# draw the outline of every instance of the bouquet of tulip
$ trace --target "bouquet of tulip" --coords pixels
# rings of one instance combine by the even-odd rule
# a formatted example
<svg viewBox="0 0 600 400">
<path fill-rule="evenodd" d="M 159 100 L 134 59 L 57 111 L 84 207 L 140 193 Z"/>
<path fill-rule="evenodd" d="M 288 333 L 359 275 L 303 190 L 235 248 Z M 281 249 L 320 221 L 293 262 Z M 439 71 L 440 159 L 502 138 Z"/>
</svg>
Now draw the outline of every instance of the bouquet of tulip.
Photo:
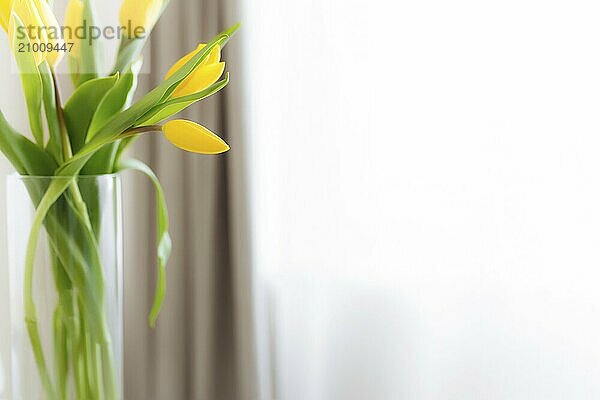
<svg viewBox="0 0 600 400">
<path fill-rule="evenodd" d="M 98 64 L 102 57 L 97 38 L 85 37 L 96 31 L 80 29 L 85 35 L 75 35 L 79 27 L 95 27 L 92 0 L 70 0 L 63 25 L 59 25 L 49 0 L 0 0 L 0 23 L 6 32 L 18 68 L 27 108 L 32 139 L 14 129 L 0 111 L 0 149 L 20 175 L 53 177 L 47 185 L 28 184 L 27 190 L 35 207 L 35 215 L 30 229 L 24 264 L 23 304 L 28 337 L 45 395 L 50 400 L 71 398 L 69 385 L 74 385 L 75 399 L 119 399 L 103 302 L 105 297 L 98 245 L 99 224 L 98 194 L 94 187 L 80 184 L 77 178 L 90 175 L 112 174 L 128 168 L 141 171 L 151 178 L 157 194 L 158 277 L 155 298 L 149 319 L 154 326 L 165 294 L 165 269 L 171 246 L 164 195 L 157 177 L 148 166 L 137 160 L 122 160 L 124 152 L 141 134 L 161 131 L 172 144 L 187 151 L 205 154 L 218 154 L 230 149 L 226 143 L 203 126 L 188 120 L 167 120 L 175 114 L 226 87 L 229 78 L 221 58 L 221 50 L 236 30 L 237 25 L 221 33 L 209 42 L 198 47 L 175 63 L 162 83 L 136 101 L 132 100 L 141 66 L 141 52 L 151 30 L 167 5 L 168 0 L 124 0 L 120 10 L 120 45 L 112 74 L 103 75 Z M 54 357 L 57 373 L 49 373 L 48 352 L 40 338 L 34 293 L 33 279 L 37 245 L 41 230 L 45 230 L 51 254 L 53 274 L 57 290 L 57 300 L 54 315 Z M 63 103 L 56 72 L 61 59 L 67 59 L 74 90 L 69 99 Z"/>
</svg>

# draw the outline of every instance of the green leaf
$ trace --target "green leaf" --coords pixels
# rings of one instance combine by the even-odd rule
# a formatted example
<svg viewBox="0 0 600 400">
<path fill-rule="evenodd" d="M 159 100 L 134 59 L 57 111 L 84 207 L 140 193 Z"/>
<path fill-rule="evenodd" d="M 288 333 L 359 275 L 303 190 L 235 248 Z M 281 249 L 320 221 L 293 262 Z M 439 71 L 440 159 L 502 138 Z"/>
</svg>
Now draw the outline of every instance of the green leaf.
<svg viewBox="0 0 600 400">
<path fill-rule="evenodd" d="M 93 79 L 86 82 L 77 88 L 64 107 L 65 120 L 69 134 L 73 153 L 75 153 L 81 149 L 86 141 L 88 131 L 93 118 L 102 100 L 119 79 L 118 75 L 112 75 L 114 76 Z"/>
<path fill-rule="evenodd" d="M 107 93 L 102 99 L 91 121 L 88 133 L 87 140 L 91 139 L 114 115 L 128 107 L 130 103 L 137 85 L 137 79 L 142 63 L 140 59 L 136 63 L 132 64 L 130 68 L 122 75 L 118 81 Z"/>
<path fill-rule="evenodd" d="M 81 196 L 86 206 L 89 219 L 92 230 L 96 238 L 98 238 L 100 233 L 101 220 L 100 201 L 101 203 L 100 194 L 100 190 L 96 179 L 83 179 L 78 181 L 78 188 L 81 194 Z"/>
<path fill-rule="evenodd" d="M 53 175 L 57 167 L 57 165 L 49 154 L 25 137 L 13 129 L 5 118 L 1 111 L 0 114 L 0 150 L 12 164 L 19 174 L 24 175 L 35 175 L 44 176 Z"/>
<path fill-rule="evenodd" d="M 116 114 L 129 106 L 133 97 L 137 84 L 138 74 L 141 68 L 141 59 L 131 66 L 127 72 L 121 76 L 119 80 L 103 99 L 100 104 L 91 122 L 87 137 L 89 141 L 109 119 Z M 112 173 L 115 167 L 115 160 L 118 152 L 119 142 L 115 142 L 106 145 L 96 152 L 82 170 L 82 174 L 86 175 Z"/>
<path fill-rule="evenodd" d="M 57 162 L 63 162 L 63 156 L 62 151 L 60 125 L 58 117 L 54 81 L 48 62 L 44 61 L 39 66 L 39 70 L 43 85 L 43 101 L 49 132 L 49 138 L 47 146 L 47 150 Z"/>
<path fill-rule="evenodd" d="M 114 163 L 117 154 L 119 143 L 118 141 L 105 145 L 96 152 L 93 155 L 83 168 L 81 172 L 82 175 L 92 175 L 109 174 L 114 172 Z"/>
<path fill-rule="evenodd" d="M 206 98 L 217 92 L 226 86 L 229 82 L 229 74 L 227 73 L 224 79 L 215 83 L 203 91 L 193 94 L 177 98 L 171 99 L 154 107 L 135 124 L 136 126 L 151 125 L 155 124 L 185 109 L 196 102 Z"/>
<path fill-rule="evenodd" d="M 14 18 L 13 33 L 14 40 L 13 47 L 13 51 L 19 70 L 28 111 L 31 130 L 37 143 L 41 148 L 44 144 L 44 134 L 41 116 L 42 98 L 42 82 L 35 58 L 34 53 L 30 51 L 19 51 L 20 48 L 30 49 L 31 45 L 28 36 L 18 33 L 25 31 L 24 25 L 17 15 L 13 12 L 12 17 Z"/>
<path fill-rule="evenodd" d="M 166 285 L 166 267 L 171 251 L 171 239 L 168 231 L 169 227 L 168 212 L 164 192 L 159 180 L 151 168 L 139 160 L 133 159 L 129 159 L 120 163 L 119 170 L 123 170 L 130 169 L 138 171 L 146 175 L 151 180 L 156 192 L 157 210 L 157 247 L 158 269 L 157 282 L 154 300 L 149 319 L 150 326 L 154 327 L 165 297 Z"/>
</svg>

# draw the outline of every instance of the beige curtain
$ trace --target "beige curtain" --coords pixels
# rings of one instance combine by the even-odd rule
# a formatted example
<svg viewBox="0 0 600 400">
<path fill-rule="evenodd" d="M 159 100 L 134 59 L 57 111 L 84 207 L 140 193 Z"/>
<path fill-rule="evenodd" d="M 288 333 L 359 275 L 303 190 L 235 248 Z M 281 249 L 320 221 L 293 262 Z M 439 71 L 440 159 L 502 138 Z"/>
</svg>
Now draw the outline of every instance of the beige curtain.
<svg viewBox="0 0 600 400">
<path fill-rule="evenodd" d="M 253 326 L 250 262 L 245 181 L 243 123 L 241 101 L 241 72 L 240 41 L 232 40 L 224 52 L 233 83 L 221 93 L 193 107 L 183 116 L 195 119 L 224 137 L 233 149 L 223 156 L 203 156 L 185 153 L 174 148 L 160 136 L 142 138 L 131 154 L 149 163 L 160 177 L 166 190 L 171 220 L 171 230 L 174 246 L 168 272 L 168 290 L 166 303 L 155 330 L 150 330 L 146 324 L 154 290 L 155 274 L 153 193 L 150 185 L 141 177 L 127 175 L 125 183 L 126 264 L 125 392 L 127 400 L 214 400 L 257 399 Z M 150 53 L 144 62 L 149 63 L 150 73 L 143 78 L 141 90 L 145 90 L 158 84 L 174 61 L 197 46 L 198 40 L 206 41 L 224 28 L 238 21 L 235 4 L 218 0 L 173 0 L 152 36 Z"/>
</svg>

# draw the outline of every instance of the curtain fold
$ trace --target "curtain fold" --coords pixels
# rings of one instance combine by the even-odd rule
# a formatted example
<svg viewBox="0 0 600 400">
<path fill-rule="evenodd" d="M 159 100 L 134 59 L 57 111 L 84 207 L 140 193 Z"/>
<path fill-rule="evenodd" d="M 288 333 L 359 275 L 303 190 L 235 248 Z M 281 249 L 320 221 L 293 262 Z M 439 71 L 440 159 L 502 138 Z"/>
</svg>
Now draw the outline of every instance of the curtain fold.
<svg viewBox="0 0 600 400">
<path fill-rule="evenodd" d="M 153 215 L 151 187 L 140 177 L 128 176 L 125 195 L 126 249 L 126 331 L 125 344 L 126 398 L 134 400 L 212 400 L 257 399 L 250 261 L 247 210 L 243 126 L 240 46 L 236 42 L 237 36 L 223 52 L 234 82 L 222 92 L 184 112 L 183 117 L 198 120 L 230 143 L 232 150 L 224 155 L 204 156 L 186 153 L 172 147 L 160 136 L 142 138 L 131 154 L 147 162 L 154 168 L 164 185 L 170 212 L 173 252 L 168 268 L 167 298 L 156 329 L 148 330 L 146 319 L 152 300 L 155 278 L 155 257 L 152 245 L 155 241 L 154 221 L 147 216 Z M 150 64 L 150 71 L 141 84 L 143 91 L 161 82 L 169 67 L 179 58 L 226 27 L 238 22 L 237 7 L 232 1 L 206 0 L 173 0 L 152 35 L 150 56 L 144 61 Z"/>
</svg>

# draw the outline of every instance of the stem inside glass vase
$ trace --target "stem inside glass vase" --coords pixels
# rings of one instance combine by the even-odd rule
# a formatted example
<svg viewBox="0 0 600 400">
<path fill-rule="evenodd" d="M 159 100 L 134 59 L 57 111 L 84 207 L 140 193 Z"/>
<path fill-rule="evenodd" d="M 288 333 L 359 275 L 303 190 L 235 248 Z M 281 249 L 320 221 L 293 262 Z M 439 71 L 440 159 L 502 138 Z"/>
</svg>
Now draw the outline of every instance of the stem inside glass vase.
<svg viewBox="0 0 600 400">
<path fill-rule="evenodd" d="M 34 207 L 24 207 L 21 197 L 29 196 L 29 204 L 37 207 L 52 180 L 62 178 L 34 177 L 9 177 L 9 204 L 14 207 L 12 219 L 10 244 L 17 248 L 11 259 L 11 292 L 22 291 L 22 296 L 11 296 L 15 299 L 22 298 L 22 304 L 11 307 L 13 324 L 24 323 L 27 329 L 13 333 L 13 345 L 17 347 L 13 361 L 13 392 L 16 397 L 25 400 L 39 398 L 40 391 L 48 400 L 78 399 L 121 400 L 122 308 L 122 285 L 120 183 L 117 175 L 76 177 L 49 211 L 43 221 L 35 220 L 27 225 L 22 222 L 32 220 Z M 40 380 L 32 387 L 25 387 L 24 376 L 37 376 Z M 44 235 L 45 246 L 36 249 L 36 235 Z M 35 277 L 51 273 L 52 285 Z M 21 282 L 16 276 L 20 273 L 24 274 Z M 21 214 L 21 222 L 16 221 L 17 214 Z M 23 208 L 27 208 L 28 217 L 24 216 Z M 38 308 L 46 310 L 43 316 Z M 27 342 L 23 337 L 26 330 Z M 28 352 L 24 342 L 29 344 Z"/>
</svg>

